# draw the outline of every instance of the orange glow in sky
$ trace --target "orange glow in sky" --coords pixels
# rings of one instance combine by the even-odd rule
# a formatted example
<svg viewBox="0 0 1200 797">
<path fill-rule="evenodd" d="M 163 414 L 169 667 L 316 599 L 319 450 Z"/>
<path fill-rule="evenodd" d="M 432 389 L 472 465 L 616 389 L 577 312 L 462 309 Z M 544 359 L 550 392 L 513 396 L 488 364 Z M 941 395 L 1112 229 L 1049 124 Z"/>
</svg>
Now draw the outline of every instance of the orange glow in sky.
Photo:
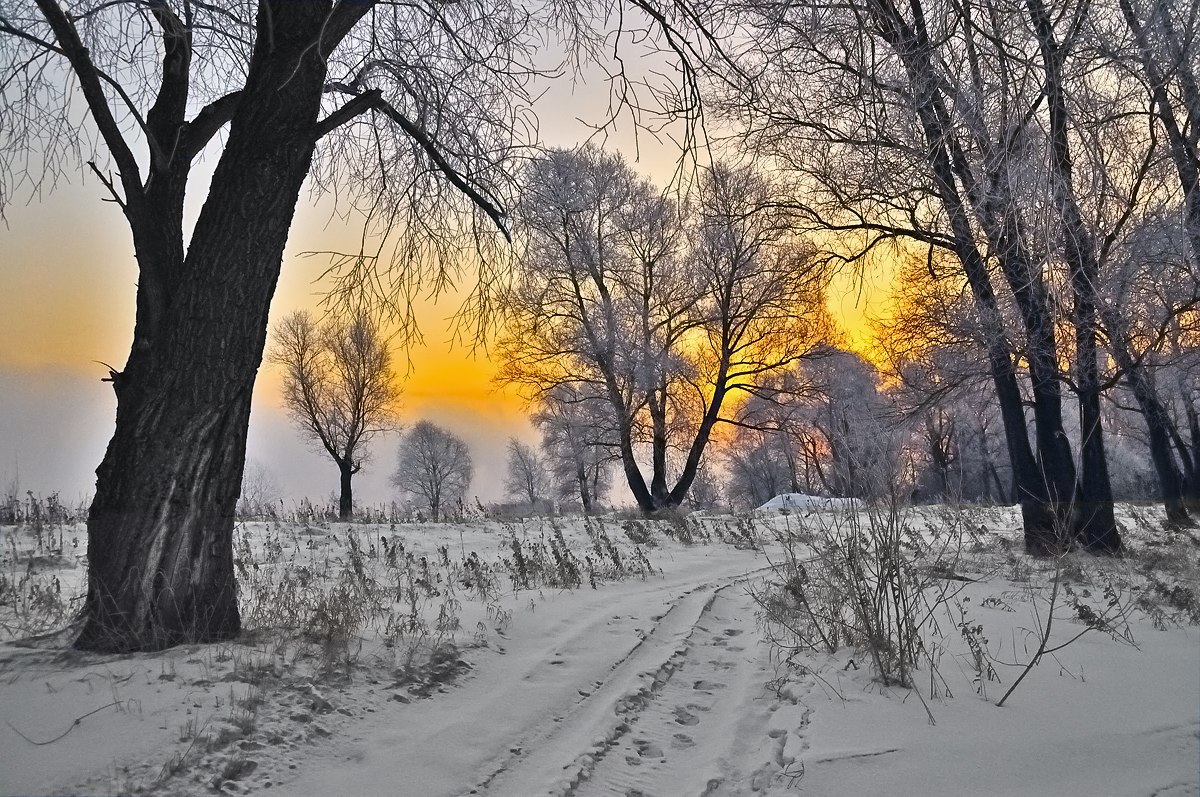
<svg viewBox="0 0 1200 797">
<path fill-rule="evenodd" d="M 99 361 L 121 368 L 131 343 L 137 272 L 125 220 L 96 179 L 82 172 L 29 204 L 8 207 L 0 240 L 0 490 L 19 479 L 21 488 L 45 494 L 58 489 L 69 498 L 89 492 L 111 428 L 115 401 L 110 387 L 98 381 L 108 370 Z M 506 439 L 511 435 L 533 443 L 537 437 L 526 419 L 526 408 L 513 391 L 499 390 L 493 383 L 494 367 L 483 352 L 452 344 L 449 317 L 458 306 L 455 295 L 435 303 L 423 298 L 416 310 L 426 344 L 395 353 L 399 368 L 411 362 L 401 399 L 403 422 L 431 419 L 468 440 L 476 460 L 476 492 L 485 500 L 499 500 Z M 262 366 L 256 390 L 248 455 L 275 472 L 285 495 L 319 497 L 332 488 L 336 474 L 320 455 L 306 450 L 280 408 L 279 378 L 271 365 Z M 357 250 L 357 231 L 330 221 L 330 213 L 313 207 L 303 194 L 292 229 L 271 316 L 272 322 L 297 309 L 317 309 L 324 286 L 313 283 L 329 263 L 317 258 L 299 257 L 304 251 Z M 541 98 L 541 135 L 555 144 L 569 146 L 586 138 L 590 129 L 576 118 L 603 104 L 603 87 L 561 84 Z M 830 309 L 845 331 L 845 344 L 861 352 L 870 348 L 867 316 L 879 313 L 869 297 L 880 295 L 874 279 L 860 287 L 851 277 L 839 277 L 830 293 Z M 669 141 L 657 142 L 643 133 L 635 145 L 632 136 L 619 130 L 607 142 L 636 160 L 634 167 L 662 184 L 673 175 L 675 153 Z M 387 477 L 394 465 L 395 438 L 377 444 L 374 464 L 360 475 L 358 495 L 371 503 L 391 499 Z M 193 217 L 204 195 L 198 173 L 211 170 L 214 159 L 208 158 L 194 170 L 195 188 L 188 205 Z"/>
<path fill-rule="evenodd" d="M 122 367 L 131 339 L 137 274 L 126 227 L 116 206 L 102 202 L 103 188 L 91 180 L 62 187 L 42 203 L 7 210 L 8 228 L 0 231 L 0 391 L 0 489 L 9 485 L 19 473 L 22 488 L 44 493 L 60 489 L 68 498 L 88 493 L 110 432 L 115 403 L 109 386 L 98 381 L 108 371 L 99 361 Z M 465 344 L 451 345 L 450 317 L 458 305 L 457 297 L 449 294 L 436 303 L 423 299 L 416 311 L 426 343 L 395 354 L 400 369 L 411 363 L 403 384 L 402 421 L 431 420 L 466 438 L 478 463 L 475 491 L 485 500 L 499 500 L 506 439 L 511 435 L 532 443 L 537 439 L 516 392 L 498 389 L 493 382 L 494 367 L 482 350 L 472 351 Z M 317 454 L 306 450 L 280 408 L 279 378 L 273 366 L 263 365 L 256 390 L 249 456 L 276 472 L 282 492 L 293 495 L 322 495 L 328 464 Z M 303 205 L 297 214 L 272 311 L 272 321 L 296 309 L 318 309 L 322 286 L 313 283 L 328 263 L 297 256 L 304 251 L 354 247 L 354 231 L 330 229 L 327 214 Z M 861 285 L 848 275 L 836 279 L 829 295 L 830 309 L 845 331 L 845 344 L 861 352 L 870 348 L 867 317 L 878 312 L 878 276 Z M 362 473 L 360 495 L 375 502 L 391 498 L 387 477 L 394 465 L 394 438 L 378 444 L 372 474 Z M 308 475 L 289 479 L 287 471 L 302 462 Z"/>
</svg>

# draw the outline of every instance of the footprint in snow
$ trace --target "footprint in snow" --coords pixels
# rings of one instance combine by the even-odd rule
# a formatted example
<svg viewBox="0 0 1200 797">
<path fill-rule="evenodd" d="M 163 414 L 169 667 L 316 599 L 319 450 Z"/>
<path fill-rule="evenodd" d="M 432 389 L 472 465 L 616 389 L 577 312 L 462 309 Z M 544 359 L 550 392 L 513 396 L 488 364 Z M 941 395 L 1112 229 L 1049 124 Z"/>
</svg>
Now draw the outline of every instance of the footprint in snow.
<svg viewBox="0 0 1200 797">
<path fill-rule="evenodd" d="M 724 635 L 730 637 L 735 637 L 740 635 L 744 632 L 742 630 L 730 628 L 723 631 Z"/>
<path fill-rule="evenodd" d="M 676 749 L 686 749 L 694 746 L 695 743 L 691 736 L 683 733 L 675 733 L 672 738 L 672 746 Z"/>
<path fill-rule="evenodd" d="M 700 720 L 695 714 L 688 710 L 690 707 L 676 706 L 673 711 L 675 717 L 674 721 L 678 724 L 688 726 L 693 726 L 699 724 Z"/>
<path fill-rule="evenodd" d="M 701 679 L 694 682 L 693 687 L 694 690 L 706 692 L 711 692 L 715 690 L 725 688 L 725 684 L 720 682 L 705 680 Z"/>
<path fill-rule="evenodd" d="M 639 757 L 644 758 L 664 759 L 665 755 L 661 747 L 651 742 L 644 740 L 634 740 L 634 746 Z"/>
</svg>

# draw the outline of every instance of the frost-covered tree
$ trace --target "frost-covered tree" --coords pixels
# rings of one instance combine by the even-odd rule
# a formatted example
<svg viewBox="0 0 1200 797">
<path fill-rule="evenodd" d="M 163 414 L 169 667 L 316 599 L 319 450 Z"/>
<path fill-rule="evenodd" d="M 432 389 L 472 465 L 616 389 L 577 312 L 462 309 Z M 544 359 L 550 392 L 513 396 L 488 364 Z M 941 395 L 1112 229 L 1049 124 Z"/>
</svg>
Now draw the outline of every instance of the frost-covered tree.
<svg viewBox="0 0 1200 797">
<path fill-rule="evenodd" d="M 740 427 L 725 445 L 725 463 L 728 474 L 727 490 L 731 503 L 741 508 L 752 508 L 760 505 L 776 495 L 787 492 L 799 492 L 786 448 L 792 444 L 790 435 L 782 430 Z"/>
<path fill-rule="evenodd" d="M 628 17 L 622 4 L 586 0 L 394 2 L 379 0 L 6 0 L 0 10 L 0 210 L 23 188 L 38 196 L 84 168 L 102 185 L 129 230 L 138 270 L 135 321 L 129 358 L 110 375 L 117 402 L 115 430 L 100 467 L 88 524 L 88 587 L 77 648 L 135 651 L 228 638 L 239 632 L 232 541 L 254 381 L 263 356 L 269 311 L 301 187 L 338 195 L 338 208 L 388 240 L 365 235 L 362 249 L 334 262 L 342 298 L 354 297 L 365 283 L 402 291 L 423 280 L 442 285 L 464 248 L 489 247 L 508 230 L 505 209 L 515 165 L 537 126 L 531 115 L 535 79 L 560 71 L 546 53 L 556 48 L 571 67 L 610 57 L 636 28 L 642 48 L 684 56 L 680 35 L 692 40 L 690 14 L 681 4 L 636 3 L 650 14 Z M 616 107 L 648 108 L 650 87 L 616 67 Z"/>
<path fill-rule="evenodd" d="M 747 131 L 746 145 L 809 187 L 803 213 L 811 227 L 828 231 L 829 257 L 854 264 L 899 246 L 918 250 L 931 271 L 953 267 L 979 326 L 981 353 L 996 396 L 1030 552 L 1046 556 L 1076 543 L 1100 553 L 1120 550 L 1103 442 L 1102 399 L 1111 377 L 1098 305 L 1115 249 L 1141 217 L 1167 206 L 1189 221 L 1197 202 L 1195 143 L 1187 137 L 1195 96 L 1196 15 L 1154 0 L 980 2 L 931 5 L 854 0 L 837 4 L 803 0 L 787 4 L 741 2 L 727 6 L 755 44 L 740 51 L 718 100 L 729 120 Z M 1064 409 L 1069 390 L 1075 393 L 1082 432 L 1074 442 L 1068 432 L 1074 414 Z"/>
<path fill-rule="evenodd" d="M 240 519 L 273 517 L 279 508 L 280 496 L 278 484 L 271 470 L 259 461 L 248 461 L 242 481 L 241 494 L 239 498 L 237 511 Z"/>
<path fill-rule="evenodd" d="M 542 394 L 531 420 L 541 435 L 541 447 L 557 499 L 564 502 L 577 503 L 584 513 L 591 513 L 605 500 L 611 486 L 610 464 L 617 448 L 607 403 L 597 396 L 584 394 L 569 385 L 560 385 Z"/>
<path fill-rule="evenodd" d="M 520 441 L 514 437 L 509 437 L 507 444 L 507 459 L 504 486 L 506 496 L 534 507 L 545 500 L 549 489 L 549 479 L 543 459 L 533 447 Z"/>
<path fill-rule="evenodd" d="M 646 512 L 679 505 L 689 491 L 715 425 L 727 421 L 730 406 L 812 349 L 824 328 L 825 271 L 793 232 L 786 206 L 770 181 L 751 168 L 719 165 L 702 174 L 693 203 L 674 200 L 653 187 L 618 156 L 585 147 L 574 151 L 558 150 L 532 163 L 517 214 L 525 231 L 515 287 L 506 302 L 511 311 L 507 335 L 498 348 L 503 363 L 501 379 L 522 386 L 535 397 L 562 386 L 606 402 L 626 483 L 639 507 Z M 675 480 L 667 473 L 673 454 L 681 464 Z"/>
<path fill-rule="evenodd" d="M 408 499 L 427 511 L 433 521 L 442 520 L 449 507 L 461 506 L 472 481 L 474 470 L 469 448 L 464 440 L 427 420 L 423 420 L 416 423 L 404 433 L 398 451 L 398 465 L 391 481 Z"/>
</svg>

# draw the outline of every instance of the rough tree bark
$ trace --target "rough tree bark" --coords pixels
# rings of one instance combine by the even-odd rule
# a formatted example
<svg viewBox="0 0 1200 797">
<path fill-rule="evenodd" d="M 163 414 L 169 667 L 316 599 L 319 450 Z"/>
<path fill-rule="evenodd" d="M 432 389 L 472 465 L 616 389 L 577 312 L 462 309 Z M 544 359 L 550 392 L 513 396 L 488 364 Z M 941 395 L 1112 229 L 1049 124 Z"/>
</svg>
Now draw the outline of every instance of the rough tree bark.
<svg viewBox="0 0 1200 797">
<path fill-rule="evenodd" d="M 134 339 L 127 365 L 112 378 L 118 401 L 115 432 L 102 462 L 88 521 L 89 581 L 78 648 L 117 651 L 159 649 L 182 642 L 201 642 L 232 637 L 240 628 L 233 569 L 232 534 L 244 460 L 252 387 L 263 354 L 268 312 L 300 188 L 308 172 L 317 137 L 316 126 L 326 69 L 316 42 L 344 35 L 366 6 L 334 20 L 328 0 L 262 0 L 258 26 L 272 34 L 257 37 L 244 88 L 193 121 L 190 131 L 228 120 L 230 133 L 184 256 L 181 205 L 191 156 L 177 151 L 172 162 L 156 158 L 145 190 L 126 184 L 125 212 L 131 224 L 140 273 Z M 187 102 L 187 47 L 179 32 L 165 36 L 164 89 L 148 119 L 153 130 L 176 127 L 184 140 L 190 129 L 181 119 Z M 65 50 L 79 43 L 54 0 L 38 0 Z"/>
<path fill-rule="evenodd" d="M 352 477 L 360 469 L 351 462 L 346 460 L 338 460 L 340 490 L 339 495 L 339 519 L 344 521 L 349 520 L 353 517 L 353 500 Z"/>
</svg>

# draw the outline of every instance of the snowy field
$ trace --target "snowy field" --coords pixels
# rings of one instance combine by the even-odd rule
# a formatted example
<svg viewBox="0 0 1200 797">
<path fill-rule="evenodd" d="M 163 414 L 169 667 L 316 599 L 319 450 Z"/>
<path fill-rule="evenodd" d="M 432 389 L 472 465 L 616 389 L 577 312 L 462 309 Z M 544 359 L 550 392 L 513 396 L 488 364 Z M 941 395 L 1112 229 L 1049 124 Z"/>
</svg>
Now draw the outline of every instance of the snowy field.
<svg viewBox="0 0 1200 797">
<path fill-rule="evenodd" d="M 67 635 L 47 633 L 71 617 L 83 580 L 84 528 L 50 524 L 0 528 L 0 794 L 514 795 L 1115 795 L 1200 795 L 1200 538 L 1195 530 L 1165 531 L 1154 509 L 1123 506 L 1120 516 L 1131 554 L 1113 562 L 1072 555 L 1054 563 L 1029 560 L 1021 552 L 1016 513 L 1007 509 L 919 509 L 891 518 L 903 564 L 885 555 L 863 586 L 903 576 L 874 595 L 916 601 L 898 626 L 912 645 L 911 669 L 886 640 L 865 641 L 825 613 L 831 607 L 852 617 L 862 589 L 839 589 L 829 554 L 871 534 L 875 522 L 846 508 L 773 510 L 743 517 L 694 516 L 673 522 L 604 518 L 437 524 L 247 523 L 238 526 L 236 548 L 245 634 L 235 642 L 124 656 L 85 655 L 65 650 Z M 856 548 L 851 562 L 869 561 L 870 548 Z"/>
</svg>

